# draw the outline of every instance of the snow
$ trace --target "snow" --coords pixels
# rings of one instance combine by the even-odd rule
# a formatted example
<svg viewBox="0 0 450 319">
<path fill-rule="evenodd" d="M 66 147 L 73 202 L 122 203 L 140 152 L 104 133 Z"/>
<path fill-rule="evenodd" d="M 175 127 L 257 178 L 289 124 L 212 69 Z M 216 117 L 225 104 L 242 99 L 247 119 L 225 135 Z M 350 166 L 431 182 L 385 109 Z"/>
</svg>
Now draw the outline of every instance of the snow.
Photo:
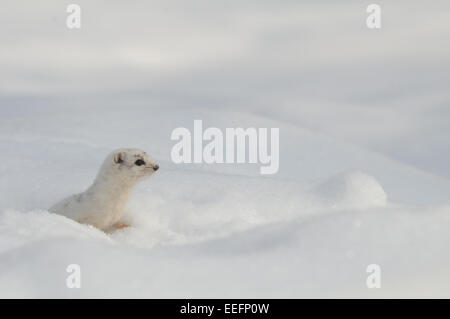
<svg viewBox="0 0 450 319">
<path fill-rule="evenodd" d="M 324 200 L 329 201 L 332 207 L 340 207 L 362 209 L 374 207 L 384 207 L 387 203 L 387 195 L 380 184 L 371 176 L 359 171 L 354 171 L 356 172 L 344 173 L 334 176 L 322 184 L 315 188 L 315 192 Z"/>
<path fill-rule="evenodd" d="M 242 113 L 238 123 L 264 127 L 281 127 L 280 174 L 261 176 L 258 164 L 227 165 L 223 164 L 173 164 L 170 160 L 170 130 L 181 125 L 192 126 L 194 116 L 179 109 L 179 119 L 172 120 L 169 111 L 128 106 L 109 113 L 110 107 L 98 107 L 98 112 L 75 109 L 52 109 L 39 118 L 26 112 L 2 119 L 0 144 L 3 158 L 0 186 L 0 296 L 5 297 L 324 297 L 351 296 L 369 297 L 388 296 L 448 296 L 450 254 L 446 248 L 449 242 L 450 208 L 444 201 L 450 197 L 450 182 L 373 153 L 288 124 Z M 91 183 L 104 158 L 111 150 L 124 144 L 141 147 L 147 150 L 162 167 L 157 174 L 137 187 L 128 205 L 125 220 L 134 226 L 108 234 L 46 211 L 51 204 L 69 194 L 81 191 Z M 381 265 L 383 272 L 382 290 L 374 292 L 365 286 L 366 266 L 373 263 Z M 73 263 L 81 265 L 82 289 L 68 289 L 65 284 L 66 267 Z M 236 124 L 230 114 L 225 112 L 213 123 L 216 112 L 199 111 L 203 118 L 219 127 Z M 108 117 L 108 126 L 94 120 L 99 112 Z M 433 203 L 435 197 L 444 203 Z"/>
<path fill-rule="evenodd" d="M 268 1 L 256 9 L 250 0 L 236 8 L 203 2 L 162 4 L 152 3 L 151 11 L 143 2 L 133 9 L 100 1 L 96 5 L 80 1 L 87 15 L 79 34 L 56 27 L 64 22 L 55 1 L 28 7 L 41 14 L 22 13 L 13 1 L 7 3 L 0 16 L 11 29 L 0 29 L 3 40 L 0 58 L 0 297 L 50 298 L 111 297 L 195 298 L 404 297 L 450 297 L 450 200 L 448 83 L 449 47 L 440 43 L 448 37 L 448 3 L 439 0 L 432 9 L 408 2 L 408 17 L 400 4 L 380 3 L 389 14 L 381 33 L 367 35 L 360 25 L 366 9 L 355 2 L 327 10 L 325 5 L 292 2 L 281 8 L 278 3 Z M 84 190 L 90 185 L 106 155 L 120 147 L 137 147 L 146 150 L 161 167 L 156 174 L 135 189 L 123 220 L 133 225 L 109 234 L 47 211 L 49 207 L 64 197 Z M 172 131 L 179 126 L 193 130 L 194 120 L 201 120 L 204 128 L 280 128 L 280 166 L 277 175 L 260 175 L 260 164 L 174 164 L 170 157 Z M 67 265 L 78 264 L 81 268 L 81 289 L 70 289 L 66 287 Z M 381 289 L 367 289 L 367 265 L 381 266 Z M 426 27 L 404 25 L 406 20 L 419 20 L 422 14 L 430 19 Z"/>
</svg>

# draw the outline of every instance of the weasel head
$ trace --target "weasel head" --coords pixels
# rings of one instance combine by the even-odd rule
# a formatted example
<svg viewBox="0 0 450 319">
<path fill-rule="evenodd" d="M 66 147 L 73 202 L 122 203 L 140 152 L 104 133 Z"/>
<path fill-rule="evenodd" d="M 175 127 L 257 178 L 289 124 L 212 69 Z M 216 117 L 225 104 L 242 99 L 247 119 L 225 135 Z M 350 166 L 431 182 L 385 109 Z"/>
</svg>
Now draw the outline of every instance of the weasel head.
<svg viewBox="0 0 450 319">
<path fill-rule="evenodd" d="M 151 175 L 160 168 L 147 153 L 139 149 L 118 149 L 110 154 L 105 161 L 101 170 L 107 170 L 107 175 L 113 175 L 121 180 L 136 183 L 151 176 Z"/>
</svg>

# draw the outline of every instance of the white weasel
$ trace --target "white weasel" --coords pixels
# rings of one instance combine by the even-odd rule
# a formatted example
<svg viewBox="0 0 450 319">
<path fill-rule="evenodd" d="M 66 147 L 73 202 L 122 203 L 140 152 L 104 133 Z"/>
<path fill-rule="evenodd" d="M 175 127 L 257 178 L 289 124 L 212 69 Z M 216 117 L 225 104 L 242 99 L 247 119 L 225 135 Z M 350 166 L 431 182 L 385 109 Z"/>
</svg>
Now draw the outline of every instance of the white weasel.
<svg viewBox="0 0 450 319">
<path fill-rule="evenodd" d="M 125 207 L 134 186 L 139 182 L 151 176 L 160 167 L 144 151 L 137 149 L 119 149 L 107 156 L 94 182 L 85 192 L 71 196 L 61 201 L 49 209 L 50 212 L 60 214 L 72 219 L 80 223 L 92 225 L 102 230 L 106 230 L 112 226 L 116 225 L 123 215 Z"/>
</svg>

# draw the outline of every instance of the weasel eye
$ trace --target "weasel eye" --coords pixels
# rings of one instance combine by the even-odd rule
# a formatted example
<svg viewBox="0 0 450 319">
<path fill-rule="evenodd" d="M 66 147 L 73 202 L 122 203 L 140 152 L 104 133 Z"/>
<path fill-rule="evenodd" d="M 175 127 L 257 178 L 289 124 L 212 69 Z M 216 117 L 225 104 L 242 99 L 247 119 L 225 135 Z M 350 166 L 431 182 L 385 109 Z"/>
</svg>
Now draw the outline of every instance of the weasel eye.
<svg viewBox="0 0 450 319">
<path fill-rule="evenodd" d="M 145 162 L 141 159 L 139 159 L 135 161 L 135 165 L 140 166 L 145 165 Z"/>
</svg>

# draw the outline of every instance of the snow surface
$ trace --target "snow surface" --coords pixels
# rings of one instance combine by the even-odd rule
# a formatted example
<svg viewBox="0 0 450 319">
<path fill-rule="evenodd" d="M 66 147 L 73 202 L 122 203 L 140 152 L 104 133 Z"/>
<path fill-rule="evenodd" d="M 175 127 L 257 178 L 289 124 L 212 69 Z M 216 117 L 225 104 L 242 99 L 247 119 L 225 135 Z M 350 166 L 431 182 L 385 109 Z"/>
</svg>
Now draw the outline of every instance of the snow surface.
<svg viewBox="0 0 450 319">
<path fill-rule="evenodd" d="M 177 297 L 181 298 L 250 297 L 450 297 L 450 178 L 449 47 L 443 44 L 449 38 L 449 1 L 435 1 L 434 6 L 424 7 L 417 1 L 380 2 L 386 13 L 381 32 L 368 34 L 364 26 L 365 6 L 356 1 L 341 4 L 291 1 L 280 7 L 279 1 L 241 1 L 239 6 L 201 0 L 195 1 L 139 2 L 133 9 L 119 3 L 78 1 L 86 14 L 78 34 L 64 28 L 65 10 L 56 0 L 20 8 L 15 1 L 6 1 L 0 14 L 2 43 L 0 53 L 0 297 Z M 108 234 L 46 211 L 50 206 L 68 195 L 82 191 L 90 185 L 107 153 L 119 147 L 137 147 L 146 150 L 162 168 L 151 178 L 135 188 L 124 219 L 134 226 Z M 177 127 L 192 128 L 194 120 L 201 119 L 204 127 L 280 127 L 280 171 L 274 175 L 259 175 L 259 164 L 173 164 L 170 158 L 172 130 Z M 68 264 L 80 264 L 82 289 L 67 289 Z M 367 289 L 367 265 L 381 265 L 381 289 Z"/>
<path fill-rule="evenodd" d="M 169 110 L 133 107 L 88 109 L 50 109 L 40 114 L 20 113 L 1 119 L 0 144 L 3 158 L 0 182 L 0 296 L 8 297 L 225 297 L 448 296 L 450 254 L 449 249 L 450 205 L 432 203 L 435 198 L 443 202 L 450 197 L 450 182 L 388 159 L 378 154 L 363 150 L 291 125 L 241 113 L 237 122 L 258 127 L 280 127 L 281 159 L 279 175 L 261 176 L 257 164 L 229 165 L 175 165 L 170 162 L 170 130 L 179 126 L 192 127 L 194 118 L 199 117 L 219 127 L 226 125 L 233 127 L 235 114 L 201 111 L 180 112 L 174 119 Z M 50 205 L 66 195 L 83 190 L 93 179 L 103 159 L 111 149 L 125 144 L 145 148 L 162 167 L 154 177 L 138 186 L 129 204 L 125 219 L 134 226 L 108 234 L 46 211 Z M 366 266 L 375 263 L 383 269 L 382 289 L 375 291 L 366 288 Z M 73 263 L 80 264 L 82 271 L 82 289 L 68 289 L 65 284 L 66 266 Z M 107 119 L 98 122 L 98 111 Z"/>
</svg>

